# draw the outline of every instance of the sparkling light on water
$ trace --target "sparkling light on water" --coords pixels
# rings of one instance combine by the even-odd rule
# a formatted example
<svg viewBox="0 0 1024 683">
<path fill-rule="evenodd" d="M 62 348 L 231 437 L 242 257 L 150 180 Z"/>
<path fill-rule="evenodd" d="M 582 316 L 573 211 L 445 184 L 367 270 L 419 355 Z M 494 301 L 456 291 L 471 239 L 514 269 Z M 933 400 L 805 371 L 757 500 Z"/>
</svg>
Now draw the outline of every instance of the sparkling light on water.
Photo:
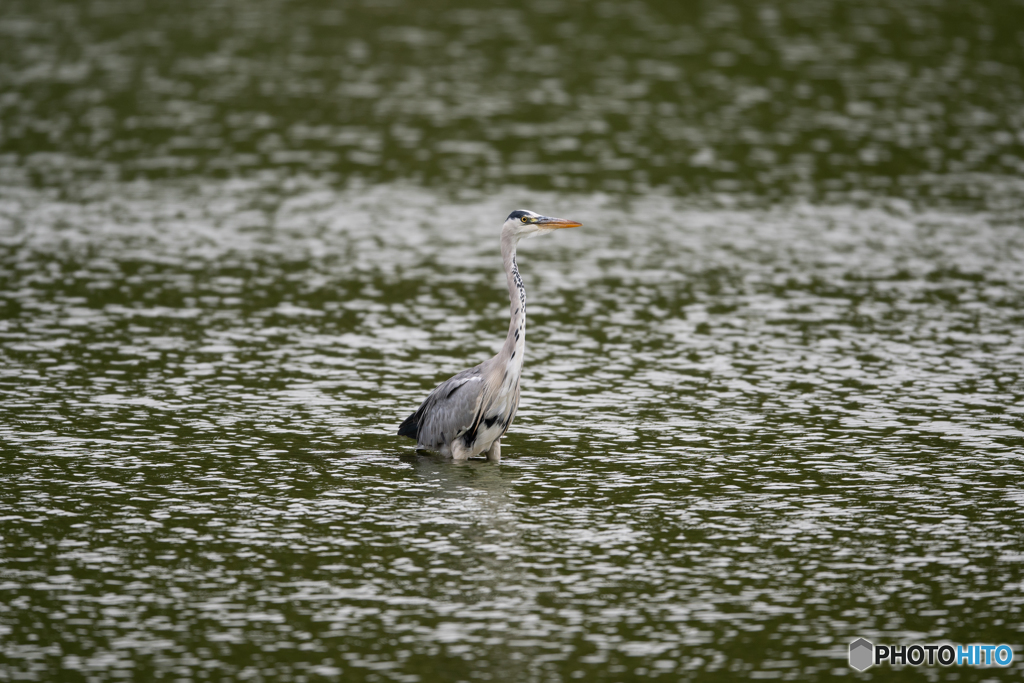
<svg viewBox="0 0 1024 683">
<path fill-rule="evenodd" d="M 249 183 L 95 186 L 87 200 L 65 201 L 38 190 L 3 190 L 1 439 L 4 445 L 2 518 L 3 674 L 47 680 L 59 669 L 105 679 L 114 676 L 260 679 L 433 680 L 437 677 L 524 680 L 726 677 L 819 677 L 843 665 L 850 635 L 1009 641 L 1021 631 L 1022 367 L 1020 231 L 993 215 L 798 206 L 751 211 L 702 209 L 665 199 L 636 200 L 509 193 L 462 205 L 408 186 L 336 191 L 310 181 L 285 188 Z M 520 260 L 531 302 L 523 404 L 499 469 L 480 462 L 464 468 L 418 455 L 393 430 L 436 381 L 495 351 L 508 316 L 495 232 L 507 207 L 522 205 L 581 219 L 585 228 L 524 243 Z"/>
</svg>

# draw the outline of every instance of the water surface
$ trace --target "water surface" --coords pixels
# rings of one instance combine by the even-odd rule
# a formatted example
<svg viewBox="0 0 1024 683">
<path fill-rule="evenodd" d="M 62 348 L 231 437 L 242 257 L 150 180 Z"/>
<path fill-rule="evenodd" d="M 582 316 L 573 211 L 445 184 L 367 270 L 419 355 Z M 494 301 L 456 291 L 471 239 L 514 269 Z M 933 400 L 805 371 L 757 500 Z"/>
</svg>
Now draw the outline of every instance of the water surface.
<svg viewBox="0 0 1024 683">
<path fill-rule="evenodd" d="M 827 198 L 863 193 L 976 201 L 987 194 L 990 177 L 1024 173 L 1024 45 L 1020 38 L 1024 7 L 1012 0 L 788 0 L 773 2 L 637 0 L 632 2 L 429 0 L 236 0 L 162 3 L 149 0 L 6 0 L 0 13 L 0 168 L 8 177 L 59 185 L 75 178 L 233 176 L 271 167 L 335 177 L 380 180 L 400 178 L 423 184 L 494 190 L 510 182 L 536 188 L 646 192 L 653 187 L 684 194 L 709 191 L 758 196 Z"/>
<path fill-rule="evenodd" d="M 512 191 L 468 204 L 402 185 L 339 191 L 310 181 L 285 187 L 252 183 L 96 185 L 74 201 L 31 189 L 3 190 L 1 437 L 3 441 L 3 677 L 301 680 L 641 680 L 822 679 L 845 672 L 845 645 L 855 637 L 1016 643 L 1021 633 L 1022 416 L 1021 231 L 998 215 L 801 205 L 744 211 L 702 208 L 666 198 L 573 197 Z M 531 301 L 522 409 L 505 443 L 503 464 L 458 466 L 416 453 L 395 427 L 436 382 L 497 350 L 508 323 L 496 232 L 507 207 L 523 205 L 580 219 L 586 227 L 525 242 L 519 258 Z"/>
<path fill-rule="evenodd" d="M 150 0 L 4 0 L 0 15 L 0 680 L 487 681 L 686 681 L 880 679 L 1019 681 L 1024 601 L 1024 165 L 1024 15 L 1014 0 L 782 0 L 775 2 L 380 0 L 229 0 L 167 3 Z M 497 351 L 508 324 L 497 238 L 500 222 L 516 207 L 582 220 L 586 227 L 524 243 L 519 257 L 530 300 L 523 406 L 504 444 L 501 467 L 420 456 L 393 432 L 436 383 Z M 1009 670 L 850 671 L 845 648 L 857 636 L 880 642 L 1012 643 L 1019 663 Z"/>
</svg>

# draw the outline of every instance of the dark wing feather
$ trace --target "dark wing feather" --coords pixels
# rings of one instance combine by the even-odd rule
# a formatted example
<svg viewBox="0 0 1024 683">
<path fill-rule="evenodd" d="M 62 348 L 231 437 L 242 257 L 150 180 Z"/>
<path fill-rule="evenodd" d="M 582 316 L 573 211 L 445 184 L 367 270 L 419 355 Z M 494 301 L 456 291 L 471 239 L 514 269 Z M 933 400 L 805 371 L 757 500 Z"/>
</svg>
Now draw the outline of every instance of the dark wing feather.
<svg viewBox="0 0 1024 683">
<path fill-rule="evenodd" d="M 401 436 L 405 436 L 414 439 L 418 439 L 419 426 L 419 422 L 423 414 L 425 405 L 424 403 L 417 411 L 406 418 L 399 428 L 397 433 Z"/>
<path fill-rule="evenodd" d="M 481 367 L 479 366 L 458 374 L 439 385 L 427 398 L 416 411 L 403 422 L 397 434 L 417 439 L 419 445 L 429 448 L 438 449 L 443 445 L 449 443 L 466 430 L 472 428 L 484 387 Z"/>
</svg>

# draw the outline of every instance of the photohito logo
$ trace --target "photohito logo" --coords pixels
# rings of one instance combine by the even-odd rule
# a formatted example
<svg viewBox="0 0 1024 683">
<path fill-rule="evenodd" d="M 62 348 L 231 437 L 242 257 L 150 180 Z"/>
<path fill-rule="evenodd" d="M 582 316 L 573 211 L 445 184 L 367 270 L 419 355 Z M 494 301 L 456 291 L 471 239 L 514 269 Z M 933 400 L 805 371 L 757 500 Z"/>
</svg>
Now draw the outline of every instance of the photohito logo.
<svg viewBox="0 0 1024 683">
<path fill-rule="evenodd" d="M 905 665 L 916 666 L 937 664 L 943 666 L 963 665 L 985 667 L 1007 667 L 1013 662 L 1013 649 L 1007 644 L 996 645 L 984 644 L 961 645 L 943 644 L 875 645 L 862 637 L 850 643 L 848 659 L 850 666 L 859 671 L 863 671 L 869 667 L 887 662 L 891 665 Z"/>
</svg>

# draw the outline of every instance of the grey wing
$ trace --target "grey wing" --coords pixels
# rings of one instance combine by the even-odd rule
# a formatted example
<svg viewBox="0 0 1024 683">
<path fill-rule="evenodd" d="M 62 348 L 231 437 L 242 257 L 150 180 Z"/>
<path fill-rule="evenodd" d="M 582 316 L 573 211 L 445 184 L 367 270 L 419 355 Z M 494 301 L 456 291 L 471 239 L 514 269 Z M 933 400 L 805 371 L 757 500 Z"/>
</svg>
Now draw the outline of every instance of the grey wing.
<svg viewBox="0 0 1024 683">
<path fill-rule="evenodd" d="M 457 375 L 442 383 L 428 396 L 421 408 L 423 412 L 419 420 L 419 428 L 417 439 L 419 445 L 427 448 L 438 449 L 445 444 L 450 444 L 454 439 L 473 427 L 480 419 L 479 412 L 486 384 L 479 368 L 473 368 Z"/>
</svg>

